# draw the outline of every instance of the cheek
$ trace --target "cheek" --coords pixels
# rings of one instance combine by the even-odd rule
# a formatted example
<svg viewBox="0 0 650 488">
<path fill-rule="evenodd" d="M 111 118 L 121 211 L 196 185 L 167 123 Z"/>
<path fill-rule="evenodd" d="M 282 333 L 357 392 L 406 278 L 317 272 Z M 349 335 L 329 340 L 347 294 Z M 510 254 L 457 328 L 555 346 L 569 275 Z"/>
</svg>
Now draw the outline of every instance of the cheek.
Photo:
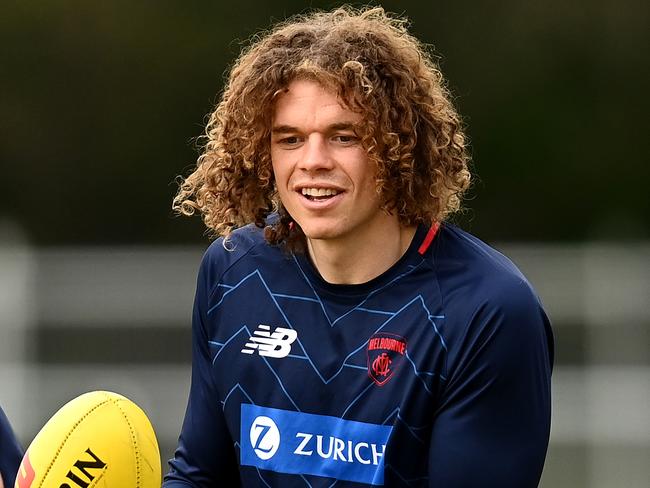
<svg viewBox="0 0 650 488">
<path fill-rule="evenodd" d="M 272 152 L 271 154 L 271 165 L 272 175 L 274 180 L 278 186 L 282 179 L 282 167 L 276 157 L 275 158 Z"/>
<path fill-rule="evenodd" d="M 280 198 L 286 206 L 290 194 L 290 190 L 288 189 L 290 181 L 290 173 L 280 165 L 275 164 L 272 166 L 273 172 L 273 179 L 275 186 L 276 191 L 277 191 Z"/>
<path fill-rule="evenodd" d="M 274 176 L 274 180 L 277 188 L 279 192 L 283 193 L 287 193 L 287 184 L 288 186 L 290 176 L 286 170 L 284 170 L 280 167 L 273 169 Z"/>
<path fill-rule="evenodd" d="M 362 169 L 354 176 L 362 187 L 365 193 L 369 193 L 376 194 L 377 176 L 377 172 L 376 168 L 374 164 L 370 162 L 366 162 Z"/>
</svg>

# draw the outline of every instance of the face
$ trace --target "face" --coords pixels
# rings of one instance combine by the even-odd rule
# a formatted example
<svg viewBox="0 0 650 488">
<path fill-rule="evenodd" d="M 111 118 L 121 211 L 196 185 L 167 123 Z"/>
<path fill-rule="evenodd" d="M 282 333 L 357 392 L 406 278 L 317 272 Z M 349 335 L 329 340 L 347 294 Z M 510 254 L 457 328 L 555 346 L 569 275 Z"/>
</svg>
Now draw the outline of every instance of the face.
<svg viewBox="0 0 650 488">
<path fill-rule="evenodd" d="M 361 115 L 345 108 L 335 94 L 314 81 L 296 80 L 277 99 L 272 122 L 271 155 L 276 185 L 283 205 L 310 240 L 327 240 L 331 242 L 343 242 L 353 240 L 358 243 L 363 239 L 381 238 L 389 226 L 394 226 L 397 219 L 380 209 L 380 198 L 376 191 L 376 170 L 355 132 L 355 126 L 363 122 Z"/>
</svg>

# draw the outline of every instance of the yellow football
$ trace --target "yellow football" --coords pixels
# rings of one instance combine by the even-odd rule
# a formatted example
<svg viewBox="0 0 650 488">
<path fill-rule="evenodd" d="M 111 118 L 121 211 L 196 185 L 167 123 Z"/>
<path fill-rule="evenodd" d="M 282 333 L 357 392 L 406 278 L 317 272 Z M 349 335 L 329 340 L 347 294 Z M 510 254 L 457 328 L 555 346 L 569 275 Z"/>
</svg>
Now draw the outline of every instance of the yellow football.
<svg viewBox="0 0 650 488">
<path fill-rule="evenodd" d="M 103 391 L 95 391 L 81 395 L 64 405 L 45 425 L 34 439 L 23 457 L 14 487 L 19 488 L 161 488 L 161 469 L 159 449 L 153 428 L 145 413 L 133 402 L 119 394 Z"/>
</svg>

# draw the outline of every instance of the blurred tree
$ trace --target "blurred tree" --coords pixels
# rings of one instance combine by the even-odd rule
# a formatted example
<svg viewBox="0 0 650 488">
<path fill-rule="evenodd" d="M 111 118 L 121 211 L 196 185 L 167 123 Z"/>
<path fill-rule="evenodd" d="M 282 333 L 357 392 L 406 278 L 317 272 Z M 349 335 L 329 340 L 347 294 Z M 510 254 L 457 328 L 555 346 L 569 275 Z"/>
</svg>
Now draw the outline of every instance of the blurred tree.
<svg viewBox="0 0 650 488">
<path fill-rule="evenodd" d="M 217 99 L 225 72 L 247 38 L 262 28 L 307 8 L 332 8 L 337 2 L 266 2 L 154 1 L 144 2 L 4 1 L 0 25 L 0 171 L 3 183 L 0 204 L 0 219 L 17 221 L 35 244 L 205 243 L 199 219 L 173 219 L 169 210 L 176 174 L 185 174 L 197 156 L 191 140 L 201 134 L 205 116 Z M 650 176 L 648 150 L 640 144 L 648 122 L 650 75 L 644 47 L 649 44 L 649 4 L 627 0 L 614 4 L 600 0 L 581 5 L 576 2 L 423 2 L 413 1 L 382 1 L 387 10 L 410 16 L 413 33 L 434 46 L 469 129 L 477 177 L 468 211 L 457 220 L 487 240 L 576 240 L 590 238 L 623 239 L 647 238 L 650 230 L 650 201 L 645 183 Z"/>
</svg>

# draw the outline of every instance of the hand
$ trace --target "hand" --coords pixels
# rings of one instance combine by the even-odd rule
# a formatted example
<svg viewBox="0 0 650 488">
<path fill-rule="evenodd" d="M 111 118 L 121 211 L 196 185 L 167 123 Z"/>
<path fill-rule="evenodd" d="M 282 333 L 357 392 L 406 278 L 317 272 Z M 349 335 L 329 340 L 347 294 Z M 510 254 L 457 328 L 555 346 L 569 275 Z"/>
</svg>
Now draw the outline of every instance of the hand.
<svg viewBox="0 0 650 488">
<path fill-rule="evenodd" d="M 4 488 L 4 484 L 2 479 L 2 475 L 0 473 L 0 488 Z"/>
</svg>

